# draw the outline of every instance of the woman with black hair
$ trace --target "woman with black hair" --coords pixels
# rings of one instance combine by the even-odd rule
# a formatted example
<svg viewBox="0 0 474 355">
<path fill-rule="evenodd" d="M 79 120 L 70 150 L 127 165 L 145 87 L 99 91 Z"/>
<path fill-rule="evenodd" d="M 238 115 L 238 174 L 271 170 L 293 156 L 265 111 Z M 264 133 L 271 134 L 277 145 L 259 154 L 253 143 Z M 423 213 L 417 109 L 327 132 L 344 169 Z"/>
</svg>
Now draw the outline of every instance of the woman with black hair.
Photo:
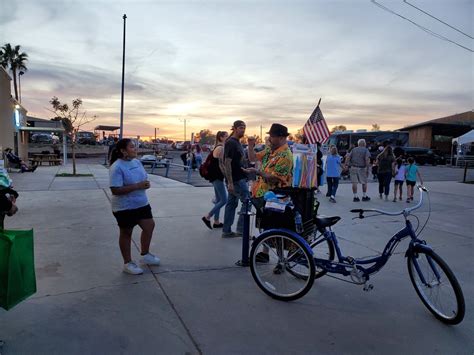
<svg viewBox="0 0 474 355">
<path fill-rule="evenodd" d="M 145 190 L 150 188 L 150 183 L 147 179 L 147 174 L 140 161 L 136 159 L 137 154 L 135 144 L 129 139 L 122 139 L 117 142 L 115 149 L 112 152 L 110 162 L 110 187 L 112 194 L 112 210 L 120 229 L 119 243 L 124 263 L 123 271 L 127 273 L 137 275 L 143 273 L 143 269 L 138 266 L 131 258 L 131 241 L 133 229 L 137 224 L 142 229 L 141 238 L 141 253 L 142 257 L 141 262 L 148 265 L 159 265 L 160 259 L 149 252 L 149 248 L 151 241 L 155 224 L 153 219 L 152 212 Z"/>
<path fill-rule="evenodd" d="M 387 145 L 377 157 L 378 172 L 377 175 L 379 183 L 379 195 L 381 200 L 385 194 L 385 201 L 388 201 L 388 197 L 390 188 L 390 183 L 395 171 L 395 159 L 391 145 Z"/>
</svg>

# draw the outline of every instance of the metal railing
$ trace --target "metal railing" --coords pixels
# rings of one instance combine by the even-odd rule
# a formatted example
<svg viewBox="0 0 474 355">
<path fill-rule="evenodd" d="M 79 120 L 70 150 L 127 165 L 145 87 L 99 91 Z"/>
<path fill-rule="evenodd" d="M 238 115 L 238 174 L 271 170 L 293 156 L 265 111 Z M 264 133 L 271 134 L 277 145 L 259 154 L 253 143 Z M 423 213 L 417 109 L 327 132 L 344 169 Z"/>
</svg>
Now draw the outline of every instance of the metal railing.
<svg viewBox="0 0 474 355">
<path fill-rule="evenodd" d="M 170 167 L 178 167 L 187 170 L 186 183 L 190 185 L 192 170 L 191 161 L 186 165 L 173 163 L 168 159 L 167 159 L 163 162 L 154 162 L 151 167 L 151 174 L 155 173 L 154 172 L 154 169 L 163 164 L 166 170 L 165 173 L 165 177 L 167 178 L 169 177 L 169 173 Z"/>
</svg>

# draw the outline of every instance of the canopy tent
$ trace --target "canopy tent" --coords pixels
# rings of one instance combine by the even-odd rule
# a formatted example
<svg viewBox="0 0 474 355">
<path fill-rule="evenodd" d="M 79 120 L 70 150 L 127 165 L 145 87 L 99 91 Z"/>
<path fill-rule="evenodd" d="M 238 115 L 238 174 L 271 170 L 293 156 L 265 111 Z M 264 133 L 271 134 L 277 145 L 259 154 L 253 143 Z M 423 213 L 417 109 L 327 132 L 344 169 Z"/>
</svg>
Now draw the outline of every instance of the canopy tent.
<svg viewBox="0 0 474 355">
<path fill-rule="evenodd" d="M 116 136 L 116 134 L 114 132 L 115 131 L 121 128 L 118 126 L 100 125 L 99 125 L 94 128 L 94 134 L 100 138 L 100 133 L 97 133 L 97 131 L 102 131 L 103 138 L 104 142 L 106 139 L 105 135 L 105 131 L 108 131 L 113 133 L 111 134 L 109 134 L 109 140 L 111 136 Z"/>
<path fill-rule="evenodd" d="M 452 139 L 452 144 L 456 143 L 460 145 L 474 142 L 474 129 L 459 137 Z"/>
<path fill-rule="evenodd" d="M 452 163 L 454 158 L 455 160 L 455 164 L 457 167 L 460 161 L 461 163 L 467 159 L 467 157 L 463 155 L 465 154 L 464 149 L 462 146 L 466 144 L 474 143 L 474 129 L 458 137 L 452 139 L 451 157 L 451 161 Z M 457 147 L 455 151 L 454 146 L 456 143 Z"/>
<path fill-rule="evenodd" d="M 94 130 L 99 131 L 114 131 L 120 128 L 120 126 L 115 126 L 99 125 L 94 128 Z"/>
</svg>

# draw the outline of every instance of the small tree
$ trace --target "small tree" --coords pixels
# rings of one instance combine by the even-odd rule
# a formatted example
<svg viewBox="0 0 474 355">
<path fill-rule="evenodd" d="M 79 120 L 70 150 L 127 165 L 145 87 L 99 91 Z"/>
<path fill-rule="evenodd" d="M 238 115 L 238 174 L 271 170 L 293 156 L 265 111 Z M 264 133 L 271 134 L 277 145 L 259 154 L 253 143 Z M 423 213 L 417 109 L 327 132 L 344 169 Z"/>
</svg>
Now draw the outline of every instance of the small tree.
<svg viewBox="0 0 474 355">
<path fill-rule="evenodd" d="M 303 141 L 304 131 L 303 133 L 303 128 L 302 128 L 297 131 L 297 132 L 294 136 L 296 142 L 298 143 L 302 143 Z"/>
<path fill-rule="evenodd" d="M 76 175 L 76 165 L 75 150 L 77 138 L 77 132 L 79 131 L 80 127 L 96 119 L 98 116 L 88 117 L 86 115 L 86 111 L 82 110 L 83 101 L 79 98 L 74 99 L 72 102 L 72 109 L 65 102 L 63 105 L 55 95 L 49 102 L 53 108 L 52 112 L 57 116 L 52 119 L 53 120 L 62 122 L 67 135 L 71 138 L 71 143 L 73 166 L 73 175 Z"/>
<path fill-rule="evenodd" d="M 336 125 L 338 126 L 334 126 L 331 130 L 330 133 L 333 133 L 337 131 L 346 131 L 347 129 L 345 125 Z"/>
<path fill-rule="evenodd" d="M 212 133 L 212 131 L 208 129 L 202 129 L 196 136 L 196 138 L 198 138 L 200 144 L 214 144 L 216 139 L 216 135 Z"/>
<path fill-rule="evenodd" d="M 380 125 L 376 123 L 372 124 L 371 132 L 372 131 L 380 131 Z"/>
</svg>

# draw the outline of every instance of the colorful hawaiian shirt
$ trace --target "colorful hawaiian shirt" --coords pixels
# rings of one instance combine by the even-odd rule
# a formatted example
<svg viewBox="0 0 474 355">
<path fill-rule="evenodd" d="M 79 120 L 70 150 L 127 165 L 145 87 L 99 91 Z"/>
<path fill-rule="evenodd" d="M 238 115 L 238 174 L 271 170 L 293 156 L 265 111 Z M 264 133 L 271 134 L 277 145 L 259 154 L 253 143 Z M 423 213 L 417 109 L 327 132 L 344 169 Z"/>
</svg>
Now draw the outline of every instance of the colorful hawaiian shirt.
<svg viewBox="0 0 474 355">
<path fill-rule="evenodd" d="M 269 184 L 260 176 L 258 176 L 257 180 L 252 188 L 252 197 L 261 197 L 268 191 L 277 187 L 284 187 L 291 186 L 292 180 L 293 156 L 287 144 L 285 144 L 272 152 L 269 146 L 262 151 L 256 154 L 257 161 L 261 161 L 262 164 L 261 169 L 264 173 L 276 176 L 280 179 L 280 183 L 276 184 Z"/>
</svg>

